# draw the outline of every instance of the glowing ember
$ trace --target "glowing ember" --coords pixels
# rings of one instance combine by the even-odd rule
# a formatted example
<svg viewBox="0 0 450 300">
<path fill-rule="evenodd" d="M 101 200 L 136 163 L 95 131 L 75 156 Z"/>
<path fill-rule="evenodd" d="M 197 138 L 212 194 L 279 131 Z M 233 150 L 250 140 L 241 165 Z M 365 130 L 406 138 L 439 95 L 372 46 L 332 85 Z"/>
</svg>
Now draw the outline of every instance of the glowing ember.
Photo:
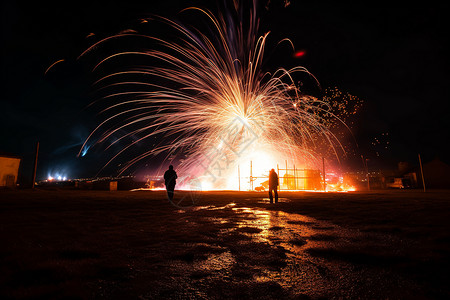
<svg viewBox="0 0 450 300">
<path fill-rule="evenodd" d="M 296 51 L 293 56 L 296 58 L 298 58 L 303 57 L 306 53 L 306 51 L 302 50 L 298 50 L 300 51 Z"/>
</svg>

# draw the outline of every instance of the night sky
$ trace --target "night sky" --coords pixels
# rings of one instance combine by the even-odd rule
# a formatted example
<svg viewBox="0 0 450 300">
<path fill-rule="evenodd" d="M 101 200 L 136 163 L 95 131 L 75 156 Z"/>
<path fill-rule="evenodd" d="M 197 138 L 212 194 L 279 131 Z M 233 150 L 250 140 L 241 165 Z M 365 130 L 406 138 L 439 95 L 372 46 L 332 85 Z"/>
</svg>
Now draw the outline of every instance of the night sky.
<svg viewBox="0 0 450 300">
<path fill-rule="evenodd" d="M 286 8 L 284 2 L 272 0 L 266 8 L 261 4 L 261 29 L 271 31 L 269 43 L 275 43 L 283 38 L 291 38 L 296 48 L 306 51 L 300 59 L 274 50 L 269 58 L 271 66 L 289 67 L 295 65 L 302 65 L 315 75 L 323 88 L 335 86 L 363 100 L 364 104 L 353 132 L 358 144 L 357 152 L 371 159 L 372 163 L 395 168 L 398 161 L 407 161 L 416 165 L 418 152 L 426 162 L 436 157 L 449 163 L 450 126 L 448 37 L 446 22 L 449 5 L 442 1 L 437 4 L 412 2 L 404 6 L 387 6 L 378 2 L 353 4 L 297 1 L 292 0 Z M 88 158 L 75 158 L 81 145 L 99 120 L 95 111 L 87 107 L 93 100 L 89 67 L 75 59 L 81 52 L 100 39 L 130 28 L 136 28 L 139 19 L 154 14 L 176 18 L 177 12 L 188 6 L 201 6 L 217 12 L 216 1 L 166 1 L 127 1 L 112 5 L 108 1 L 68 2 L 57 4 L 53 1 L 33 3 L 2 1 L 1 68 L 2 72 L 0 152 L 23 156 L 22 181 L 30 174 L 35 145 L 38 140 L 41 145 L 38 180 L 59 172 L 72 178 L 93 176 L 99 168 L 101 153 L 94 153 Z M 48 66 L 61 59 L 65 59 L 46 74 Z M 380 143 L 372 145 L 376 138 Z"/>
</svg>

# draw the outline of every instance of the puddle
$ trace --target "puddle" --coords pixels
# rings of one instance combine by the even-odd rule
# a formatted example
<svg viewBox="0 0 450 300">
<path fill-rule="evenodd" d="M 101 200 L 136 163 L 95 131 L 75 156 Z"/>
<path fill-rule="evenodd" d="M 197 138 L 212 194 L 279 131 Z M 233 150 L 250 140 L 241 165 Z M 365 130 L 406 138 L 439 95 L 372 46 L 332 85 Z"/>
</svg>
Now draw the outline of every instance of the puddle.
<svg viewBox="0 0 450 300">
<path fill-rule="evenodd" d="M 209 210 L 218 210 L 230 208 L 235 206 L 237 204 L 233 203 L 230 203 L 224 206 L 217 206 L 213 205 L 203 206 L 197 206 L 190 208 L 190 211 L 194 211 Z"/>
<path fill-rule="evenodd" d="M 365 296 L 365 287 L 374 285 L 364 283 L 369 278 L 378 282 L 381 291 L 373 291 L 374 298 L 388 296 L 382 293 L 383 289 L 387 291 L 397 288 L 397 284 L 403 284 L 405 279 L 386 268 L 380 266 L 384 260 L 383 256 L 378 257 L 377 251 L 386 252 L 386 245 L 401 252 L 407 246 L 404 241 L 395 239 L 391 236 L 346 229 L 330 223 L 302 215 L 256 207 L 239 207 L 234 203 L 223 206 L 204 206 L 193 208 L 193 212 L 203 212 L 199 224 L 207 222 L 213 223 L 220 228 L 214 239 L 224 251 L 206 253 L 203 259 L 198 259 L 188 263 L 176 263 L 180 267 L 191 273 L 190 278 L 205 285 L 211 281 L 226 281 L 234 284 L 275 283 L 291 296 L 295 297 L 305 295 L 312 297 L 336 297 L 351 298 Z M 258 203 L 269 203 L 269 198 L 261 198 Z M 280 202 L 290 202 L 288 198 L 280 198 Z"/>
<path fill-rule="evenodd" d="M 262 198 L 257 201 L 258 203 L 262 203 L 271 204 L 270 202 L 270 198 Z M 288 203 L 292 201 L 288 198 L 279 198 L 278 201 L 278 203 Z"/>
</svg>

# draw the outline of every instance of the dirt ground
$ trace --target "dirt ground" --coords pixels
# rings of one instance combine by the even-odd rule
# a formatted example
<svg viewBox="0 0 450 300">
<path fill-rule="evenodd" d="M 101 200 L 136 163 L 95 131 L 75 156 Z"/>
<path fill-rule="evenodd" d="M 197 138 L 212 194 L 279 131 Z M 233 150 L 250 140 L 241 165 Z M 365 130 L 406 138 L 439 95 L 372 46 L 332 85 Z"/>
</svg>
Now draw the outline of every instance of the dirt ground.
<svg viewBox="0 0 450 300">
<path fill-rule="evenodd" d="M 194 196 L 195 205 L 186 209 L 180 209 L 169 203 L 164 191 L 83 191 L 55 189 L 51 190 L 0 190 L 0 299 L 7 299 L 96 299 L 228 299 L 232 298 L 283 299 L 450 299 L 450 191 L 394 191 L 334 193 L 280 192 L 280 203 L 270 204 L 265 193 L 243 192 L 176 192 L 175 200 Z"/>
</svg>

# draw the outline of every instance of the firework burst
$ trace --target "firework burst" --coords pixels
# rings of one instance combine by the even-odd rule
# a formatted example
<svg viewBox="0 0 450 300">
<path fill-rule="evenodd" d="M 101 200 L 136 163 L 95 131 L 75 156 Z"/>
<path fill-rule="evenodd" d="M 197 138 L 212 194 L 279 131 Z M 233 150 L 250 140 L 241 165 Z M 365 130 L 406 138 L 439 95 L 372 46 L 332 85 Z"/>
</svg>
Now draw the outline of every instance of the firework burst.
<svg viewBox="0 0 450 300">
<path fill-rule="evenodd" d="M 173 41 L 134 32 L 123 33 L 103 39 L 86 50 L 81 56 L 86 56 L 109 41 L 130 38 L 147 40 L 156 47 L 135 51 L 119 51 L 105 57 L 95 65 L 94 72 L 124 57 L 139 57 L 147 59 L 149 63 L 103 75 L 95 84 L 108 92 L 101 103 L 108 103 L 103 111 L 104 119 L 87 139 L 80 152 L 93 141 L 107 145 L 107 149 L 134 137 L 126 146 L 117 151 L 108 163 L 118 159 L 138 143 L 149 145 L 146 150 L 122 166 L 120 173 L 147 157 L 165 154 L 169 157 L 182 154 L 184 158 L 178 167 L 180 173 L 209 178 L 215 188 L 234 188 L 237 180 L 231 180 L 239 165 L 246 166 L 253 160 L 254 172 L 266 173 L 279 162 L 289 161 L 305 167 L 313 167 L 321 156 L 318 152 L 317 141 L 324 141 L 333 151 L 341 146 L 329 128 L 330 113 L 328 104 L 314 97 L 303 94 L 294 79 L 297 73 L 306 74 L 315 80 L 305 67 L 296 67 L 288 70 L 281 68 L 272 73 L 263 71 L 264 51 L 269 33 L 258 35 L 259 20 L 256 15 L 256 8 L 254 3 L 247 13 L 248 21 L 244 22 L 237 16 L 242 16 L 243 8 L 236 5 L 233 11 L 216 17 L 209 11 L 194 7 L 185 9 L 183 13 L 199 14 L 211 25 L 204 31 L 161 17 L 153 18 L 170 27 L 178 38 Z M 151 142 L 156 137 L 160 143 Z"/>
</svg>

